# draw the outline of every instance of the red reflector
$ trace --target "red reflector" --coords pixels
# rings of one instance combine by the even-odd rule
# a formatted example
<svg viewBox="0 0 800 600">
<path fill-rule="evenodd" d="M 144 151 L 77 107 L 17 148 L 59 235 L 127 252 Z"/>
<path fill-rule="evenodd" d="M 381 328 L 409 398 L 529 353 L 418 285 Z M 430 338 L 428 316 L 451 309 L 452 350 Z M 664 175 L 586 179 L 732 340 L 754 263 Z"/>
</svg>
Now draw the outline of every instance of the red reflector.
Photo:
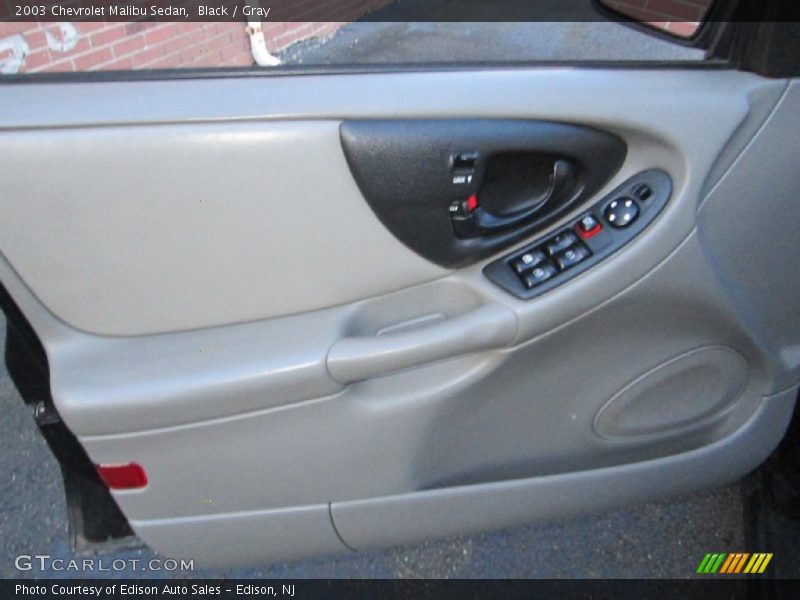
<svg viewBox="0 0 800 600">
<path fill-rule="evenodd" d="M 478 200 L 477 195 L 474 194 L 467 199 L 466 206 L 467 212 L 471 212 L 475 210 L 478 206 Z"/>
<path fill-rule="evenodd" d="M 97 466 L 97 471 L 100 477 L 107 486 L 111 489 L 131 489 L 142 488 L 147 485 L 147 476 L 145 471 L 142 466 L 136 463 L 129 463 L 125 464 L 102 464 Z"/>
</svg>

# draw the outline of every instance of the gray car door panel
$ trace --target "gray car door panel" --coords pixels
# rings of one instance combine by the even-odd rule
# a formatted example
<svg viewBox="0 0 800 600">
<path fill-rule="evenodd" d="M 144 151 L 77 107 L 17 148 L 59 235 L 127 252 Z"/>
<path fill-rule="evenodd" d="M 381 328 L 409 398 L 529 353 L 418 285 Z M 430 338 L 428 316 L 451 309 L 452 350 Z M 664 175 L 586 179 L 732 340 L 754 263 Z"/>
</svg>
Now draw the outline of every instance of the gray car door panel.
<svg viewBox="0 0 800 600">
<path fill-rule="evenodd" d="M 757 467 L 779 442 L 792 415 L 800 376 L 796 235 L 799 143 L 796 134 L 800 86 L 728 70 L 495 69 L 491 70 L 138 82 L 135 88 L 150 99 L 147 109 L 127 95 L 131 83 L 14 85 L 0 101 L 0 174 L 13 191 L 0 201 L 0 278 L 45 346 L 55 407 L 96 464 L 139 462 L 148 472 L 148 487 L 113 494 L 137 535 L 160 552 L 213 564 L 237 564 L 359 549 L 567 516 L 729 482 Z M 667 205 L 640 235 L 586 272 L 530 301 L 517 299 L 486 278 L 484 266 L 575 221 L 579 208 L 538 234 L 462 269 L 445 269 L 416 254 L 390 233 L 373 214 L 350 173 L 339 139 L 339 123 L 345 119 L 536 119 L 588 126 L 616 134 L 628 145 L 625 162 L 589 205 L 644 169 L 662 168 L 673 181 Z M 37 110 L 58 96 L 56 109 Z"/>
</svg>

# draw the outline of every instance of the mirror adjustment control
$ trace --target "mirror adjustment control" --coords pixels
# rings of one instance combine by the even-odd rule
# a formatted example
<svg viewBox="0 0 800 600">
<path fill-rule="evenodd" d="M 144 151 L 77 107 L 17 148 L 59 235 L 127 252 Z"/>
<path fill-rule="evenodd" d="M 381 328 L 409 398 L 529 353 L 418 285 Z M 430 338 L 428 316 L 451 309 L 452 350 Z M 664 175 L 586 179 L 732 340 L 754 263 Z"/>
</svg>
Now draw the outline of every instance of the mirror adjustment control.
<svg viewBox="0 0 800 600">
<path fill-rule="evenodd" d="M 578 244 L 567 249 L 555 256 L 555 261 L 561 271 L 564 271 L 588 258 L 591 254 L 590 250 L 582 244 Z"/>
<path fill-rule="evenodd" d="M 558 234 L 546 242 L 544 246 L 547 254 L 552 257 L 553 256 L 575 244 L 579 241 L 574 232 L 569 229 Z"/>
<path fill-rule="evenodd" d="M 545 282 L 554 276 L 558 274 L 558 269 L 550 261 L 546 261 L 538 266 L 528 273 L 522 276 L 522 281 L 527 289 L 531 289 Z"/>
<path fill-rule="evenodd" d="M 636 221 L 639 215 L 640 210 L 637 201 L 628 197 L 624 197 L 613 200 L 607 207 L 604 212 L 604 219 L 613 227 L 619 229 L 626 228 Z"/>
<path fill-rule="evenodd" d="M 527 252 L 512 261 L 512 266 L 517 274 L 523 274 L 524 272 L 532 269 L 546 260 L 546 255 L 540 249 L 535 249 Z"/>
</svg>

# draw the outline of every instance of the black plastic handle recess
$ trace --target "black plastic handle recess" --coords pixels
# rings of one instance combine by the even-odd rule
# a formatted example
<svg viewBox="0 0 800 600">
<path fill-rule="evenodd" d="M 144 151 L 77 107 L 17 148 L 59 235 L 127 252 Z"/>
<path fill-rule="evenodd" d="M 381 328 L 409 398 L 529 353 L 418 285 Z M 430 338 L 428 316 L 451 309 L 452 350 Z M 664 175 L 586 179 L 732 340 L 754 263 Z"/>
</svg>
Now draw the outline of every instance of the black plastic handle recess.
<svg viewBox="0 0 800 600">
<path fill-rule="evenodd" d="M 524 226 L 534 218 L 546 215 L 549 206 L 558 207 L 559 201 L 571 193 L 575 180 L 574 167 L 568 162 L 564 160 L 555 160 L 548 191 L 541 197 L 534 200 L 529 206 L 505 215 L 496 215 L 480 206 L 466 215 L 453 217 L 453 228 L 456 235 L 462 239 L 466 239 L 490 235 Z"/>
<path fill-rule="evenodd" d="M 377 217 L 397 239 L 425 258 L 448 268 L 461 267 L 493 254 L 554 222 L 595 193 L 620 169 L 627 151 L 626 143 L 616 135 L 581 125 L 519 119 L 480 119 L 387 119 L 343 121 L 340 126 L 342 148 L 356 183 Z M 566 161 L 575 168 L 574 181 L 563 194 L 557 193 L 535 212 L 489 235 L 461 238 L 454 232 L 451 205 L 480 192 L 485 164 L 480 158 L 488 159 L 505 153 L 524 154 Z M 479 156 L 473 179 L 454 179 L 453 157 L 466 149 Z M 521 217 L 509 213 L 504 217 Z M 522 210 L 533 208 L 524 204 Z"/>
</svg>

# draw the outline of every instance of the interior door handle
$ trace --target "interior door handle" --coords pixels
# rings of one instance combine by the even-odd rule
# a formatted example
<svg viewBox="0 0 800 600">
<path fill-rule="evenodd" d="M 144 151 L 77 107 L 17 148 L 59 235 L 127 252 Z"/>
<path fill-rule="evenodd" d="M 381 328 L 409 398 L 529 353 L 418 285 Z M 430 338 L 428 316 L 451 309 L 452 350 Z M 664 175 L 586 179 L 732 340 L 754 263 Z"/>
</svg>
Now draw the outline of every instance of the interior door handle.
<svg viewBox="0 0 800 600">
<path fill-rule="evenodd" d="M 423 257 L 447 268 L 460 268 L 492 255 L 552 224 L 598 192 L 619 171 L 628 150 L 625 141 L 617 135 L 581 125 L 521 119 L 426 119 L 376 119 L 343 121 L 340 126 L 341 143 L 349 168 L 365 199 L 381 223 L 400 241 Z M 461 238 L 454 232 L 453 205 L 467 200 L 475 194 L 480 200 L 479 204 L 495 217 L 508 217 L 513 221 L 487 223 L 495 234 Z M 514 212 L 535 208 L 531 203 L 543 196 L 556 161 L 565 161 L 574 167 L 574 181 L 561 192 L 555 189 L 541 210 L 521 215 Z"/>
<path fill-rule="evenodd" d="M 514 340 L 517 334 L 517 318 L 512 310 L 499 304 L 488 304 L 463 314 L 437 322 L 431 325 L 407 331 L 385 335 L 349 337 L 338 340 L 331 346 L 327 358 L 328 371 L 333 379 L 344 384 L 376 377 L 428 363 L 487 350 L 506 347 Z"/>
<path fill-rule="evenodd" d="M 489 235 L 522 227 L 535 218 L 546 215 L 548 206 L 558 206 L 561 201 L 571 193 L 575 178 L 575 170 L 571 163 L 564 160 L 555 160 L 549 188 L 543 196 L 532 200 L 528 206 L 507 215 L 495 215 L 479 205 L 473 210 L 466 210 L 463 215 L 453 215 L 453 226 L 455 234 L 460 238 L 465 239 Z"/>
</svg>

